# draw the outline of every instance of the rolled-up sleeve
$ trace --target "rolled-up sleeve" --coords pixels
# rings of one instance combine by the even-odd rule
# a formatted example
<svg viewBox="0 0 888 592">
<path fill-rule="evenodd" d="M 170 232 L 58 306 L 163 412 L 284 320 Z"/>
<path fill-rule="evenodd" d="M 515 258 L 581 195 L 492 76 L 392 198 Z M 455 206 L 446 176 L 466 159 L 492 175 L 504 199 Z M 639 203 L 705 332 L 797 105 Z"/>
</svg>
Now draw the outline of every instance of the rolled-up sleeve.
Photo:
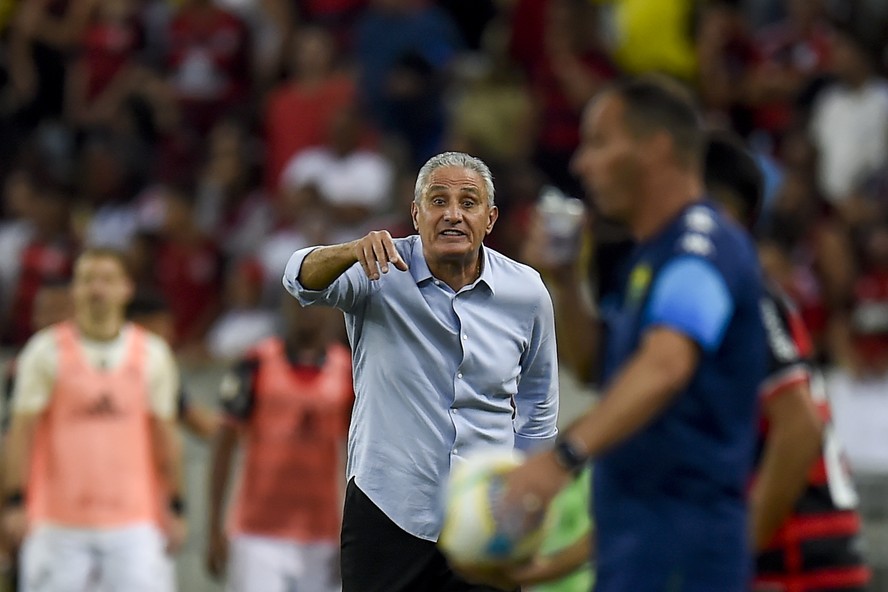
<svg viewBox="0 0 888 592">
<path fill-rule="evenodd" d="M 557 434 L 556 424 L 558 412 L 559 393 L 558 378 L 558 367 L 553 308 L 550 296 L 540 280 L 539 289 L 539 304 L 534 315 L 529 344 L 521 363 L 522 369 L 517 393 L 515 397 L 516 415 L 514 420 L 515 438 L 515 447 L 521 450 L 529 451 L 553 442 Z"/>
<path fill-rule="evenodd" d="M 318 247 L 312 246 L 294 252 L 287 264 L 282 280 L 283 285 L 287 291 L 295 297 L 302 306 L 323 305 L 334 307 L 346 312 L 352 312 L 372 290 L 372 285 L 369 279 L 357 263 L 348 269 L 326 288 L 322 290 L 310 290 L 305 288 L 298 279 L 305 258 Z"/>
</svg>

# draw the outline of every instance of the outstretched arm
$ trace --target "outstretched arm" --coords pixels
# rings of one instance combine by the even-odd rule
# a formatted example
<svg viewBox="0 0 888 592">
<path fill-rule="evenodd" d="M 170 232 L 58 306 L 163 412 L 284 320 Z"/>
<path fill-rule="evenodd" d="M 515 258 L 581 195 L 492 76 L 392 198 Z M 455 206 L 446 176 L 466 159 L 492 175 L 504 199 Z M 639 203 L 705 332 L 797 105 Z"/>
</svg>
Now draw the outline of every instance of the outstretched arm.
<svg viewBox="0 0 888 592">
<path fill-rule="evenodd" d="M 388 273 L 390 263 L 402 271 L 407 271 L 407 266 L 396 250 L 392 237 L 387 231 L 374 231 L 362 238 L 352 242 L 315 249 L 304 258 L 297 279 L 304 288 L 311 290 L 322 290 L 326 288 L 356 262 L 360 263 L 368 278 L 372 280 L 379 279 L 379 272 Z"/>
</svg>

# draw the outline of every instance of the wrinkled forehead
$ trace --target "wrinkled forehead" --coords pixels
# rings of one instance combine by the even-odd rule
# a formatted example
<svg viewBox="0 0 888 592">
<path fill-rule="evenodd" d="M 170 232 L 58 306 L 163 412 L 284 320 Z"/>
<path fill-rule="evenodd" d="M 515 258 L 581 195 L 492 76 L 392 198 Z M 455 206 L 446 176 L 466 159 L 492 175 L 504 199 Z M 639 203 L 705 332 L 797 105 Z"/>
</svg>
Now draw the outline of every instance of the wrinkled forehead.
<svg viewBox="0 0 888 592">
<path fill-rule="evenodd" d="M 448 166 L 433 170 L 429 175 L 424 194 L 426 196 L 435 192 L 449 192 L 470 193 L 482 197 L 486 197 L 486 186 L 479 172 L 467 168 Z"/>
</svg>

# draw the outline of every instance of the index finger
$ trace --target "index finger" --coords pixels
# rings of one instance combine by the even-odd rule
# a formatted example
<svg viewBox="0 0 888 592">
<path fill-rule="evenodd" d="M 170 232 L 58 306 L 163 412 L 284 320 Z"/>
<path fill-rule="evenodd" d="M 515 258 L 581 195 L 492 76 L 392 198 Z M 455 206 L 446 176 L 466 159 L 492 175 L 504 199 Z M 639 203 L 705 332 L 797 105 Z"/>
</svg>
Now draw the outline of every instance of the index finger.
<svg viewBox="0 0 888 592">
<path fill-rule="evenodd" d="M 402 271 L 407 271 L 408 267 L 407 263 L 401 257 L 396 248 L 393 240 L 390 235 L 385 235 L 382 240 L 382 243 L 385 249 L 389 261 L 398 269 Z"/>
</svg>

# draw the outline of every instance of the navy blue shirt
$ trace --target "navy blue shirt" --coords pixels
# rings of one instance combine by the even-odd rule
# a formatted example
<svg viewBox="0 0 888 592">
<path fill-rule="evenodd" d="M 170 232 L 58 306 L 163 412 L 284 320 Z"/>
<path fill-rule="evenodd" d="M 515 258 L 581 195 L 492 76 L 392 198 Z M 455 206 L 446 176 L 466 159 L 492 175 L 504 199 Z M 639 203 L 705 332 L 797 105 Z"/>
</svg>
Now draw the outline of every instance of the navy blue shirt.
<svg viewBox="0 0 888 592">
<path fill-rule="evenodd" d="M 766 373 L 766 342 L 760 315 L 762 282 L 754 246 L 743 230 L 731 223 L 706 201 L 689 206 L 656 236 L 636 246 L 621 270 L 621 290 L 604 297 L 601 307 L 606 330 L 602 378 L 605 385 L 636 352 L 647 330 L 662 326 L 686 335 L 700 347 L 700 361 L 689 385 L 646 427 L 600 457 L 596 465 L 594 495 L 600 571 L 598 590 L 661 589 L 683 581 L 681 590 L 703 590 L 718 583 L 718 590 L 742 590 L 749 572 L 745 499 L 755 439 L 758 388 Z"/>
</svg>

